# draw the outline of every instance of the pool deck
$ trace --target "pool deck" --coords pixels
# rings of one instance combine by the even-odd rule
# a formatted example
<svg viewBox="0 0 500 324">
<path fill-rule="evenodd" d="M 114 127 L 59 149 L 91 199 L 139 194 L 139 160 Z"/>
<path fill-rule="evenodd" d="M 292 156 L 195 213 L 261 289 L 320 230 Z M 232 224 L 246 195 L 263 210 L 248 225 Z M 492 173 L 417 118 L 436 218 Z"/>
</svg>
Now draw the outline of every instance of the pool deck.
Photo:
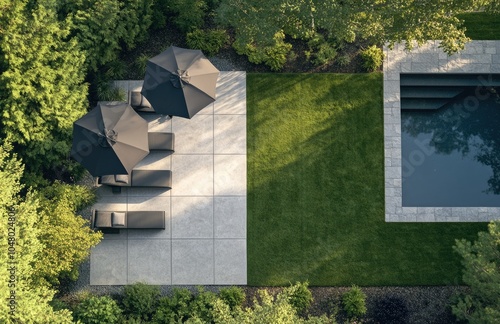
<svg viewBox="0 0 500 324">
<path fill-rule="evenodd" d="M 166 212 L 166 230 L 120 230 L 120 234 L 105 234 L 103 239 L 90 253 L 90 285 L 122 285 L 143 282 L 156 285 L 243 285 L 247 284 L 246 222 L 246 72 L 221 72 L 217 84 L 217 100 L 202 110 L 190 120 L 177 117 L 170 118 L 155 114 L 141 114 L 149 123 L 149 131 L 163 131 L 175 133 L 175 153 L 157 152 L 150 153 L 136 168 L 172 170 L 173 181 L 171 190 L 156 188 L 123 188 L 122 194 L 113 194 L 108 186 L 98 187 L 98 199 L 93 208 L 100 210 L 162 210 Z M 115 86 L 125 90 L 140 88 L 143 81 L 115 81 Z"/>
<path fill-rule="evenodd" d="M 480 222 L 489 221 L 500 217 L 500 208 L 488 207 L 402 207 L 402 174 L 401 135 L 400 86 L 400 73 L 500 73 L 500 41 L 473 41 L 467 44 L 465 49 L 457 54 L 449 56 L 439 48 L 439 41 L 429 41 L 425 45 L 408 52 L 404 51 L 404 44 L 398 44 L 391 50 L 385 46 L 384 77 L 384 139 L 385 161 L 385 222 Z M 415 154 L 425 158 L 425 152 L 415 152 Z M 405 161 L 405 165 L 410 164 L 421 163 L 416 161 Z"/>
</svg>

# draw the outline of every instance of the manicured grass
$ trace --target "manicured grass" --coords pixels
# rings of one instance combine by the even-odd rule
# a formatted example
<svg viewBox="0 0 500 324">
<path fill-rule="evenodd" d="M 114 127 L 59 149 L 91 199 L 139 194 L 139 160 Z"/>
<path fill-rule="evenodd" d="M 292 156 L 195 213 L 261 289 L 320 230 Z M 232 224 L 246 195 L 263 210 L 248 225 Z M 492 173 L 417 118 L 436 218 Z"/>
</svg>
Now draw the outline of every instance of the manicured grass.
<svg viewBox="0 0 500 324">
<path fill-rule="evenodd" d="M 472 13 L 466 13 L 458 16 L 459 19 L 463 19 L 465 23 L 466 31 L 467 36 L 474 40 L 500 40 L 500 14 Z"/>
<path fill-rule="evenodd" d="M 291 282 L 309 280 L 311 285 L 322 286 L 351 285 L 440 285 L 453 284 L 460 281 L 460 268 L 458 256 L 451 251 L 455 238 L 474 239 L 478 231 L 486 229 L 485 224 L 445 223 L 384 223 L 384 203 L 382 74 L 247 74 L 248 204 L 248 285 L 286 285 Z"/>
</svg>

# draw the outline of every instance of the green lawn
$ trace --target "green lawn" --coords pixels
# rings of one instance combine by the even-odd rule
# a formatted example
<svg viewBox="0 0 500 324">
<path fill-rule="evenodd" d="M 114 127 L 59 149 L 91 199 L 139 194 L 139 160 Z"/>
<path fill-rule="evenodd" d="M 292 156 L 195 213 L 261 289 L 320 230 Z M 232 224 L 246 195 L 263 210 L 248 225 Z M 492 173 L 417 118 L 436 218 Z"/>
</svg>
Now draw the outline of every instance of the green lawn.
<svg viewBox="0 0 500 324">
<path fill-rule="evenodd" d="M 472 39 L 477 40 L 500 40 L 500 14 L 471 13 L 462 14 L 457 17 L 464 20 L 466 29 L 466 35 Z"/>
<path fill-rule="evenodd" d="M 486 229 L 485 224 L 426 223 L 384 223 L 384 203 L 382 74 L 247 74 L 248 144 L 248 284 L 257 286 L 286 285 L 291 282 L 309 280 L 311 285 L 322 286 L 351 285 L 444 285 L 460 282 L 459 258 L 451 251 L 455 238 L 474 239 L 477 232 Z"/>
</svg>

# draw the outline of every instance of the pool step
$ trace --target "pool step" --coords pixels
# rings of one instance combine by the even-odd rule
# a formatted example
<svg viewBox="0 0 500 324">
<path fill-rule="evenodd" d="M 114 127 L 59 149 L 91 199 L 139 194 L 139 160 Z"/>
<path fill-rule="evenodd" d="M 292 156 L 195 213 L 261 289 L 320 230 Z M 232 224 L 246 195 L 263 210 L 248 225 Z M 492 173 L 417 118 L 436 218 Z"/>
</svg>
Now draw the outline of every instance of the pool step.
<svg viewBox="0 0 500 324">
<path fill-rule="evenodd" d="M 437 86 L 433 87 L 425 86 L 401 86 L 401 98 L 453 98 L 458 95 L 461 94 L 464 89 L 463 87 L 445 87 Z"/>
<path fill-rule="evenodd" d="M 452 100 L 449 98 L 405 98 L 401 97 L 401 109 L 424 110 L 436 110 L 442 107 L 450 102 Z"/>
<path fill-rule="evenodd" d="M 464 86 L 468 87 L 483 86 L 500 86 L 500 74 L 457 74 L 451 73 L 429 74 L 418 74 L 402 73 L 400 76 L 400 86 Z"/>
</svg>

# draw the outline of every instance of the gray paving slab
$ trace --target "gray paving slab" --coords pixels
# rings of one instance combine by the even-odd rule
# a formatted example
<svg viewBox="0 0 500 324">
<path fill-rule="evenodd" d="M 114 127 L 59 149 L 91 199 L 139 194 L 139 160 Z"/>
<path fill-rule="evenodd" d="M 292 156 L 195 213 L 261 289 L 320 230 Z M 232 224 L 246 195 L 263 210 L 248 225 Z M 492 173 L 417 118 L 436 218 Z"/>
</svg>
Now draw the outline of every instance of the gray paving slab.
<svg viewBox="0 0 500 324">
<path fill-rule="evenodd" d="M 174 117 L 172 121 L 172 130 L 176 137 L 175 147 L 176 145 L 176 154 L 213 154 L 214 150 L 214 137 L 213 133 L 214 121 L 213 115 L 203 115 L 197 114 L 192 119 L 176 118 Z"/>
<path fill-rule="evenodd" d="M 384 66 L 384 134 L 385 190 L 386 222 L 458 222 L 485 221 L 497 218 L 500 213 L 500 208 L 485 208 L 481 207 L 463 208 L 448 207 L 444 208 L 424 207 L 415 208 L 402 206 L 402 172 L 408 169 L 401 157 L 401 126 L 399 73 L 500 73 L 500 41 L 473 41 L 467 44 L 464 50 L 453 55 L 449 56 L 439 48 L 440 41 L 430 41 L 422 46 L 416 48 L 410 52 L 404 50 L 406 44 L 396 44 L 393 49 L 384 48 L 385 55 Z M 420 158 L 416 154 L 413 159 Z M 417 159 L 413 162 L 418 163 Z"/>
<path fill-rule="evenodd" d="M 172 242 L 172 284 L 177 285 L 199 285 L 197 284 L 209 285 L 215 283 L 214 276 L 214 241 L 211 239 L 204 239 L 194 240 L 184 239 L 178 240 L 174 239 Z"/>
<path fill-rule="evenodd" d="M 214 155 L 214 195 L 219 196 L 223 196 L 240 195 L 238 196 L 246 195 L 246 186 L 247 182 L 246 169 L 246 155 Z"/>
<path fill-rule="evenodd" d="M 173 178 L 172 182 L 173 186 L 171 191 L 173 196 L 209 196 L 213 195 L 214 189 L 214 159 L 213 155 L 182 155 L 174 154 L 172 157 Z"/>
<path fill-rule="evenodd" d="M 163 152 L 153 152 L 136 166 L 137 169 L 172 169 L 173 183 L 172 190 L 164 188 L 122 188 L 121 194 L 114 194 L 105 185 L 97 189 L 98 201 L 93 207 L 108 209 L 139 210 L 164 210 L 166 214 L 166 230 L 143 230 L 133 229 L 121 230 L 119 234 L 106 234 L 104 239 L 91 253 L 91 285 L 120 285 L 139 281 L 160 285 L 177 285 L 246 284 L 246 73 L 237 72 L 221 72 L 217 85 L 217 100 L 202 110 L 190 120 L 177 117 L 171 118 L 157 114 L 140 114 L 148 123 L 149 131 L 174 132 L 176 136 L 175 150 L 174 154 Z M 126 91 L 142 88 L 142 80 L 115 81 L 116 86 Z"/>
<path fill-rule="evenodd" d="M 231 285 L 235 284 L 244 285 L 246 284 L 247 271 L 246 252 L 246 240 L 244 239 L 237 240 L 221 239 L 216 239 L 214 242 L 215 276 L 215 285 Z"/>
<path fill-rule="evenodd" d="M 107 240 L 105 239 L 99 243 L 96 247 L 92 248 L 90 259 L 90 285 L 122 285 L 127 284 L 127 240 Z"/>
<path fill-rule="evenodd" d="M 214 197 L 214 238 L 237 238 L 242 239 L 246 238 L 246 220 L 247 212 L 246 197 Z"/>
<path fill-rule="evenodd" d="M 172 238 L 213 238 L 214 206 L 214 202 L 213 197 L 172 197 L 172 214 L 176 216 L 172 220 Z"/>
<path fill-rule="evenodd" d="M 214 133 L 213 137 L 214 145 L 214 154 L 246 154 L 246 115 L 214 115 Z"/>
<path fill-rule="evenodd" d="M 140 240 L 134 239 L 128 239 L 128 274 L 127 283 L 132 284 L 138 282 L 146 282 L 155 285 L 170 285 L 172 281 L 171 278 L 171 241 L 164 239 L 144 239 Z"/>
</svg>

